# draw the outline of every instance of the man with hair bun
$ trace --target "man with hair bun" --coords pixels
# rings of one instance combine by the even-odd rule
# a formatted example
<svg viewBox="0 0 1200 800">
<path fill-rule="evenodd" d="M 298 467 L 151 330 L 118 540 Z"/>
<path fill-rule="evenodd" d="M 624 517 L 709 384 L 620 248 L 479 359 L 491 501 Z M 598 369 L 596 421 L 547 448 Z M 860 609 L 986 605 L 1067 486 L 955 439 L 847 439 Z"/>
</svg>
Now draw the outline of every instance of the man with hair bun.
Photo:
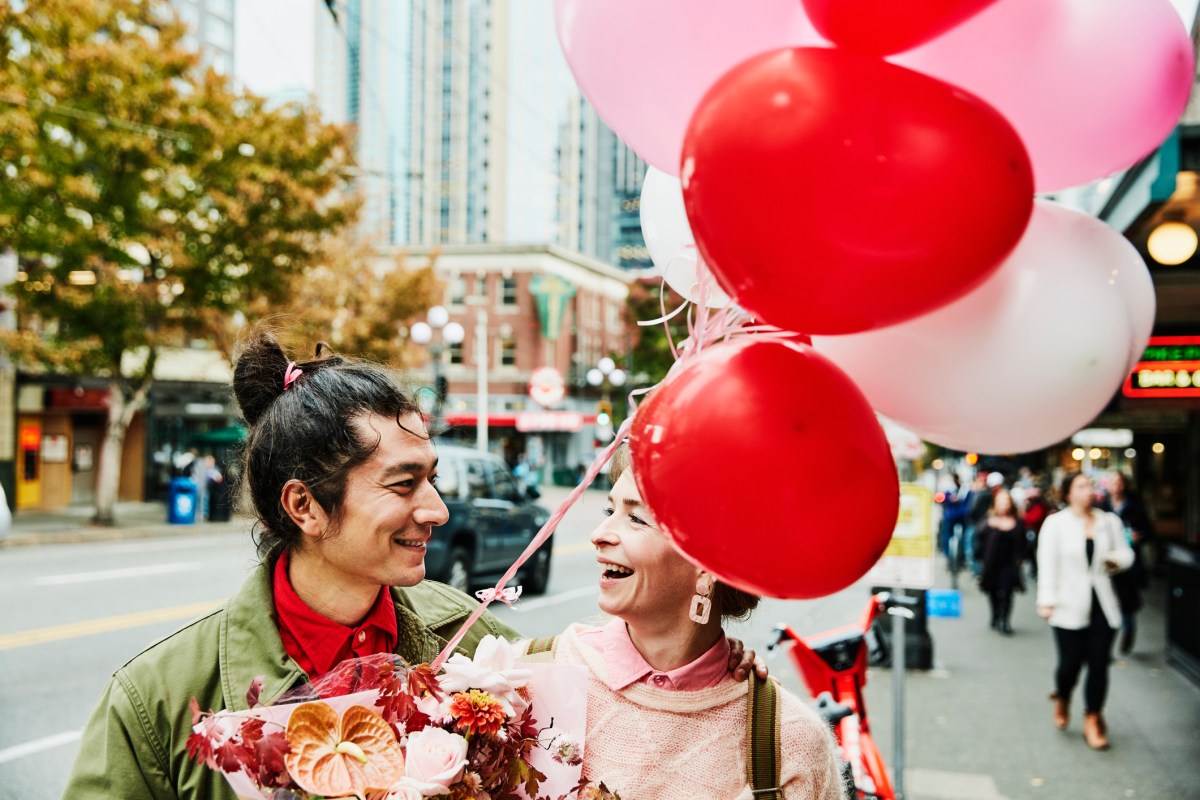
<svg viewBox="0 0 1200 800">
<path fill-rule="evenodd" d="M 222 774 L 192 760 L 185 749 L 192 723 L 188 702 L 194 697 L 203 710 L 244 710 L 251 680 L 262 675 L 264 701 L 328 672 L 343 659 L 393 651 L 412 664 L 433 660 L 477 604 L 445 585 L 423 580 L 426 542 L 449 515 L 435 487 L 438 458 L 418 408 L 380 367 L 329 354 L 298 364 L 290 361 L 273 335 L 258 331 L 245 342 L 236 361 L 233 389 L 250 430 L 242 473 L 257 515 L 256 540 L 261 561 L 238 592 L 219 608 L 152 645 L 115 672 L 86 727 L 64 797 L 73 800 L 121 798 L 235 798 Z M 459 647 L 469 655 L 488 633 L 515 641 L 517 633 L 487 613 L 471 627 Z"/>
</svg>

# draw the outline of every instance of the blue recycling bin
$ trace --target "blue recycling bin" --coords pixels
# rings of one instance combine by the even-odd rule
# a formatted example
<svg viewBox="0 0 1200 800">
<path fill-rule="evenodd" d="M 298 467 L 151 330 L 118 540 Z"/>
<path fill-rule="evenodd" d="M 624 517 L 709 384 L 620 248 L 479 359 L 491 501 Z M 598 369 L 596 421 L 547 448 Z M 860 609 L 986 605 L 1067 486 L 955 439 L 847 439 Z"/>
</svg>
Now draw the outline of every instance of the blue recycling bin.
<svg viewBox="0 0 1200 800">
<path fill-rule="evenodd" d="M 187 477 L 176 477 L 170 481 L 168 493 L 168 524 L 196 524 L 197 510 L 197 488 L 195 482 Z"/>
</svg>

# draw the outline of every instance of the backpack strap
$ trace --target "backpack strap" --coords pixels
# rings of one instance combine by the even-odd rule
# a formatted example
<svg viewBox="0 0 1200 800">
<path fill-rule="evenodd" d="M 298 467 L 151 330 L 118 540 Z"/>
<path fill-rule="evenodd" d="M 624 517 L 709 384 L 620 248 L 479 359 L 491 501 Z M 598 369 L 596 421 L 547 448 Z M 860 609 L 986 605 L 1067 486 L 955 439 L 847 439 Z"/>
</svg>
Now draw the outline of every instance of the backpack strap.
<svg viewBox="0 0 1200 800">
<path fill-rule="evenodd" d="M 532 639 L 525 654 L 532 655 L 552 652 L 556 643 L 557 636 L 551 636 Z"/>
<path fill-rule="evenodd" d="M 775 683 L 769 679 L 763 681 L 751 670 L 748 689 L 747 730 L 747 778 L 754 797 L 772 800 L 783 800 L 781 785 L 779 695 Z"/>
</svg>

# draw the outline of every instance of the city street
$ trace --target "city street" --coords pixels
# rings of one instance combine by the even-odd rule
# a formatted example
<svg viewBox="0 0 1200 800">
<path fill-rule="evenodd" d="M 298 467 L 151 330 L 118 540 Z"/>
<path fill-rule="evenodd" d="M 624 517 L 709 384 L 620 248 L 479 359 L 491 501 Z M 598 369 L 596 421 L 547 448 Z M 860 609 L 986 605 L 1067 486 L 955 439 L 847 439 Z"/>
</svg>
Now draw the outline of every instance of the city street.
<svg viewBox="0 0 1200 800">
<path fill-rule="evenodd" d="M 1136 654 L 1116 662 L 1107 714 L 1114 746 L 1107 754 L 1089 751 L 1079 733 L 1077 701 L 1069 733 L 1053 730 L 1047 698 L 1054 651 L 1049 631 L 1034 615 L 1029 594 L 1017 598 L 1016 635 L 1008 639 L 986 629 L 986 599 L 971 587 L 964 591 L 964 618 L 931 621 L 936 669 L 910 673 L 907 685 L 907 787 L 910 800 L 997 800 L 1025 798 L 1200 798 L 1200 743 L 1194 735 L 1200 721 L 1200 691 L 1164 661 L 1161 584 L 1157 584 L 1141 617 L 1143 632 Z M 16 547 L 0 552 L 0 709 L 0 800 L 48 800 L 59 796 L 78 744 L 78 734 L 110 672 L 145 645 L 234 592 L 255 555 L 245 531 L 178 535 L 171 538 Z M 589 490 L 559 527 L 550 591 L 496 612 L 526 635 L 555 634 L 571 621 L 595 619 L 596 574 L 588 533 L 601 514 L 604 493 Z M 805 634 L 853 622 L 865 601 L 868 587 L 862 584 L 815 602 L 765 601 L 749 622 L 734 626 L 732 632 L 760 651 L 774 623 L 785 619 Z M 875 669 L 866 694 L 877 739 L 892 764 L 892 674 Z M 795 692 L 803 690 L 786 657 L 770 659 L 770 670 Z M 551 488 L 542 502 L 552 509 L 566 492 Z"/>
</svg>

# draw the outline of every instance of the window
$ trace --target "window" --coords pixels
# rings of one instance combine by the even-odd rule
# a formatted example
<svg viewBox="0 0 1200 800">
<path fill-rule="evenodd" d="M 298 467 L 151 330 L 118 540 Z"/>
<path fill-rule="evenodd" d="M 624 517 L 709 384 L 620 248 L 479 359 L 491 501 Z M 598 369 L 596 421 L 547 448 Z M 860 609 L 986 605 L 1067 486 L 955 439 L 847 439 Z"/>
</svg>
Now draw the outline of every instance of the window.
<svg viewBox="0 0 1200 800">
<path fill-rule="evenodd" d="M 502 280 L 502 296 L 501 301 L 503 305 L 517 305 L 517 281 L 515 277 L 504 277 Z"/>
<path fill-rule="evenodd" d="M 495 499 L 516 503 L 521 499 L 520 492 L 504 465 L 488 461 L 487 465 L 491 480 Z"/>
<path fill-rule="evenodd" d="M 486 275 L 480 274 L 475 277 L 475 288 L 472 294 L 477 297 L 486 298 L 488 293 L 487 290 L 487 282 Z"/>
<path fill-rule="evenodd" d="M 485 471 L 486 463 L 480 460 L 470 459 L 466 462 L 467 472 L 468 493 L 471 498 L 486 499 L 490 496 L 487 477 Z"/>
<path fill-rule="evenodd" d="M 449 360 L 450 364 L 455 365 L 460 365 L 464 363 L 464 352 L 462 342 L 457 342 L 448 344 Z"/>
<path fill-rule="evenodd" d="M 463 305 L 467 291 L 467 284 L 466 279 L 459 277 L 454 277 L 449 281 L 448 288 L 448 303 L 452 305 Z"/>
<path fill-rule="evenodd" d="M 510 335 L 501 336 L 500 343 L 500 366 L 516 366 L 516 345 L 514 337 Z"/>
</svg>

